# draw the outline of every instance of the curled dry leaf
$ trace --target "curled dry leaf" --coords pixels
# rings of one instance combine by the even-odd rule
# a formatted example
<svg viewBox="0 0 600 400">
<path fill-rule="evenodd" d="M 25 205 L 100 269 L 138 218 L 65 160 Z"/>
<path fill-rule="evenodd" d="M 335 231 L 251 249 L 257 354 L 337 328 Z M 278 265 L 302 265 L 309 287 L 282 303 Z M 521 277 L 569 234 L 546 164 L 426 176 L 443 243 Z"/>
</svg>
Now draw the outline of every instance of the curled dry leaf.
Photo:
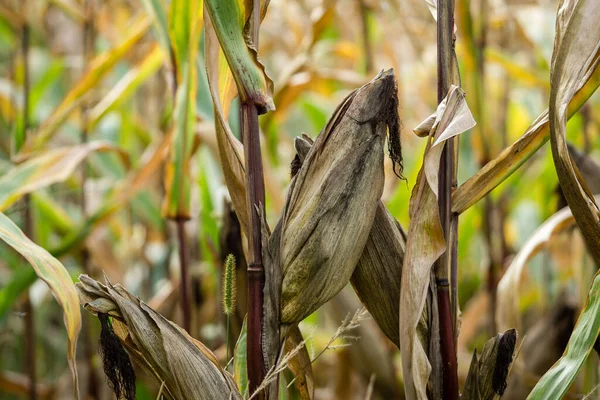
<svg viewBox="0 0 600 400">
<path fill-rule="evenodd" d="M 489 162 L 480 170 L 457 188 L 453 195 L 452 211 L 460 214 L 484 197 L 506 179 L 522 165 L 539 149 L 549 140 L 549 112 L 545 109 L 531 124 L 522 136 L 514 143 L 505 149 L 495 158 Z M 566 111 L 567 118 L 571 118 L 582 106 L 600 85 L 600 64 L 588 65 L 588 69 L 577 83 L 576 91 L 569 103 Z M 596 52 L 596 57 L 600 56 L 600 50 Z"/>
<path fill-rule="evenodd" d="M 506 270 L 497 287 L 497 299 L 496 320 L 497 326 L 501 329 L 506 329 L 512 326 L 521 327 L 522 323 L 520 316 L 519 303 L 520 299 L 519 290 L 522 274 L 527 262 L 546 247 L 553 236 L 570 229 L 575 225 L 575 220 L 569 207 L 565 207 L 559 211 L 543 223 L 533 234 L 522 247 Z M 600 196 L 596 198 L 600 201 Z"/>
<path fill-rule="evenodd" d="M 411 218 L 402 273 L 400 297 L 400 345 L 405 386 L 405 392 L 408 399 L 427 399 L 426 389 L 431 369 L 426 350 L 419 340 L 417 329 L 426 302 L 432 265 L 444 252 L 446 247 L 438 210 L 437 197 L 438 183 L 437 178 L 441 154 L 446 140 L 474 127 L 475 122 L 466 103 L 464 91 L 453 85 L 444 100 L 439 104 L 435 119 L 430 117 L 419 127 L 419 131 L 429 129 L 427 146 L 425 152 L 423 165 L 412 193 L 409 213 Z"/>
<path fill-rule="evenodd" d="M 597 22 L 600 15 L 600 3 L 592 0 L 566 0 L 561 2 L 557 13 L 556 34 L 551 69 L 551 84 L 549 114 L 550 138 L 554 163 L 562 190 L 586 242 L 588 249 L 597 265 L 600 265 L 600 219 L 597 213 L 598 207 L 583 178 L 569 154 L 566 139 L 567 106 L 577 91 L 579 82 L 585 79 L 598 64 L 600 59 L 597 55 L 600 48 L 600 26 Z"/>
<path fill-rule="evenodd" d="M 389 70 L 380 74 L 371 82 L 350 94 L 341 104 L 316 140 L 291 183 L 283 213 L 268 248 L 272 253 L 277 252 L 283 275 L 281 306 L 281 324 L 294 324 L 302 320 L 335 295 L 347 284 L 361 255 L 370 231 L 383 187 L 383 147 L 388 124 L 391 136 L 397 134 L 397 101 L 396 84 L 393 71 Z M 390 154 L 400 156 L 399 144 Z"/>
<path fill-rule="evenodd" d="M 113 285 L 107 281 L 106 285 L 92 279 L 86 275 L 81 275 L 76 287 L 81 304 L 94 315 L 107 314 L 111 317 L 115 332 L 128 353 L 145 370 L 156 378 L 159 385 L 164 384 L 164 391 L 169 398 L 178 400 L 199 399 L 242 399 L 231 376 L 222 369 L 213 353 L 201 343 L 193 339 L 182 329 L 156 312 L 126 290 L 120 285 Z"/>
</svg>

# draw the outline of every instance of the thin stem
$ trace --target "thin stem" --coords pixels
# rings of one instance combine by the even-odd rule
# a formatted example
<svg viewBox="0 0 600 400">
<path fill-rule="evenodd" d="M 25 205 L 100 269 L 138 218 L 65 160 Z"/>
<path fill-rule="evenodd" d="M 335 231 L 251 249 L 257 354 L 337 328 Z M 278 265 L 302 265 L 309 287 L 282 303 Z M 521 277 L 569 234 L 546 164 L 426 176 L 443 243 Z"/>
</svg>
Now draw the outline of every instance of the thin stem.
<svg viewBox="0 0 600 400">
<path fill-rule="evenodd" d="M 230 340 L 229 336 L 230 332 L 230 314 L 227 314 L 226 317 L 226 361 L 227 365 L 229 363 L 230 355 L 229 349 L 230 345 Z"/>
<path fill-rule="evenodd" d="M 365 71 L 367 75 L 370 75 L 373 69 L 373 53 L 370 38 L 370 32 L 368 20 L 370 10 L 364 0 L 359 0 L 359 4 L 361 21 L 362 25 L 363 43 L 363 47 L 365 63 Z"/>
<path fill-rule="evenodd" d="M 25 324 L 26 335 L 27 369 L 29 377 L 29 398 L 32 400 L 37 400 L 37 381 L 35 323 L 35 317 L 33 308 L 28 293 L 24 302 Z M 30 92 L 29 63 L 28 57 L 30 44 L 30 27 L 25 17 L 22 29 L 22 36 L 21 49 L 23 65 L 23 114 L 22 118 L 23 142 L 26 138 L 30 123 L 29 118 L 29 96 Z M 27 237 L 32 238 L 33 234 L 33 216 L 31 212 L 31 206 L 30 195 L 24 196 L 24 217 L 25 223 L 24 232 Z M 22 4 L 23 15 L 25 16 L 26 8 L 25 0 Z"/>
<path fill-rule="evenodd" d="M 458 399 L 457 359 L 455 342 L 454 325 L 452 321 L 453 309 L 457 307 L 456 301 L 452 305 L 450 301 L 449 278 L 456 280 L 457 272 L 457 237 L 456 233 L 457 221 L 457 215 L 451 212 L 451 203 L 452 187 L 456 184 L 455 151 L 455 139 L 448 139 L 441 156 L 439 175 L 439 197 L 438 202 L 441 221 L 445 235 L 447 246 L 445 254 L 439 259 L 435 266 L 440 328 L 440 345 L 443 367 L 443 377 L 442 387 L 444 399 L 453 400 Z M 442 0 L 438 1 L 437 32 L 438 104 L 442 101 L 448 92 L 452 78 L 453 48 L 453 33 L 454 21 L 452 0 Z M 453 292 L 457 282 L 453 281 Z"/>
<path fill-rule="evenodd" d="M 176 219 L 179 250 L 181 281 L 181 301 L 180 301 L 182 312 L 184 329 L 191 335 L 191 325 L 190 290 L 188 256 L 187 250 L 185 226 L 185 219 L 181 218 Z"/>
<path fill-rule="evenodd" d="M 83 349 L 88 365 L 88 380 L 87 393 L 90 398 L 94 399 L 98 399 L 98 382 L 93 360 L 94 354 L 94 346 L 89 327 L 91 315 L 87 315 L 82 322 Z M 94 21 L 94 0 L 86 0 L 85 5 L 86 9 L 85 20 L 83 26 L 83 54 L 84 60 L 82 74 L 93 57 L 94 51 L 95 36 Z M 81 192 L 80 205 L 82 216 L 87 218 L 87 199 L 85 190 L 88 172 L 88 165 L 83 160 L 81 170 Z M 88 121 L 87 116 L 88 106 L 87 102 L 82 102 L 81 111 L 81 136 L 80 140 L 82 144 L 88 143 Z M 83 269 L 86 274 L 91 275 L 91 270 L 89 252 L 88 248 L 83 244 L 81 254 Z"/>
</svg>

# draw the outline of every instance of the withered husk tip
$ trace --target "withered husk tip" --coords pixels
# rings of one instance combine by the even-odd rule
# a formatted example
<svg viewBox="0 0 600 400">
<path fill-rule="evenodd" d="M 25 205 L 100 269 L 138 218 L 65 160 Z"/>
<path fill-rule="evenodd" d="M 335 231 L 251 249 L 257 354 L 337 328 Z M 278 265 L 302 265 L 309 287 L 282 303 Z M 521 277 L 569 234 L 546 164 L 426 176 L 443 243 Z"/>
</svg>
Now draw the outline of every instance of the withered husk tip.
<svg viewBox="0 0 600 400">
<path fill-rule="evenodd" d="M 508 383 L 506 382 L 510 366 L 512 361 L 517 339 L 517 335 L 516 330 L 512 329 L 505 332 L 502 336 L 499 341 L 496 362 L 492 379 L 492 387 L 495 392 L 501 396 L 503 395 Z"/>
<path fill-rule="evenodd" d="M 402 180 L 407 180 L 403 175 L 403 163 L 400 130 L 401 132 L 401 124 L 398 111 L 399 106 L 397 81 L 394 76 L 393 69 L 388 69 L 390 70 L 380 73 L 386 80 L 389 76 L 390 84 L 385 87 L 390 92 L 386 93 L 387 103 L 387 107 L 384 107 L 381 111 L 380 119 L 386 122 L 388 129 L 388 148 L 389 156 L 392 161 L 394 173 Z"/>
</svg>

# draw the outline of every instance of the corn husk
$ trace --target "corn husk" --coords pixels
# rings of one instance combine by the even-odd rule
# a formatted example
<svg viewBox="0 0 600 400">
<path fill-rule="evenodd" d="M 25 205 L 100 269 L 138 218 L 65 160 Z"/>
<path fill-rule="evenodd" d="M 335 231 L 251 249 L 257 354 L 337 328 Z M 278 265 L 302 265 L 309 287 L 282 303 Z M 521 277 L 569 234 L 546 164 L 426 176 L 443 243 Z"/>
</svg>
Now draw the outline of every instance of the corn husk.
<svg viewBox="0 0 600 400">
<path fill-rule="evenodd" d="M 479 357 L 475 349 L 461 398 L 465 400 L 493 400 L 498 399 L 503 395 L 507 385 L 506 381 L 511 369 L 512 364 L 517 355 L 520 347 L 517 343 L 517 332 L 513 328 L 488 340 L 485 344 Z"/>
<path fill-rule="evenodd" d="M 372 81 L 349 95 L 338 108 L 308 152 L 291 184 L 282 216 L 275 230 L 277 238 L 270 237 L 273 243 L 280 242 L 271 252 L 277 254 L 282 270 L 281 324 L 293 324 L 299 322 L 334 296 L 348 283 L 362 253 L 371 229 L 383 188 L 384 178 L 383 164 L 384 144 L 388 126 L 396 134 L 398 125 L 396 83 L 392 70 L 381 73 Z M 399 155 L 400 149 L 398 144 L 390 154 Z"/>
<path fill-rule="evenodd" d="M 112 325 L 116 334 L 129 355 L 151 376 L 155 377 L 159 386 L 163 385 L 163 393 L 166 398 L 177 400 L 230 399 L 242 399 L 230 375 L 221 368 L 215 355 L 201 343 L 193 339 L 181 328 L 159 314 L 119 285 L 113 285 L 107 280 L 106 285 L 94 280 L 86 275 L 80 275 L 80 281 L 76 285 L 81 304 L 94 315 L 112 316 Z"/>
<path fill-rule="evenodd" d="M 352 285 L 359 298 L 383 332 L 399 348 L 399 305 L 402 268 L 406 238 L 406 234 L 399 223 L 389 212 L 382 201 L 379 201 L 377 207 L 372 227 L 365 246 L 351 278 Z M 299 170 L 313 143 L 308 136 L 304 135 L 295 139 L 295 146 L 297 154 L 292 164 L 292 175 Z"/>
</svg>

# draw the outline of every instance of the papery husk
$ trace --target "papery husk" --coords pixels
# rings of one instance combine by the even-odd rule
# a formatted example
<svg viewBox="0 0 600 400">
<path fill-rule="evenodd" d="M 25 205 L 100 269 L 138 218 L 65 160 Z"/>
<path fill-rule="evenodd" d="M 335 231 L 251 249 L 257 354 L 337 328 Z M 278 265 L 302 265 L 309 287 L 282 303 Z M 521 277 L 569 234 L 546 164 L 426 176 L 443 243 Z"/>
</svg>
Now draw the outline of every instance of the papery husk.
<svg viewBox="0 0 600 400">
<path fill-rule="evenodd" d="M 352 285 L 359 298 L 383 332 L 395 345 L 399 348 L 399 312 L 400 284 L 406 239 L 406 234 L 400 224 L 389 212 L 381 200 L 377 204 L 374 220 L 365 246 L 351 278 Z M 313 143 L 308 136 L 304 135 L 295 139 L 295 146 L 297 154 L 292 164 L 292 175 L 295 175 L 300 168 Z"/>
<path fill-rule="evenodd" d="M 274 244 L 279 239 L 279 260 L 283 273 L 281 304 L 281 321 L 283 325 L 298 323 L 334 296 L 348 283 L 362 253 L 372 226 L 383 188 L 384 175 L 383 166 L 383 148 L 388 127 L 398 130 L 396 82 L 392 70 L 381 73 L 372 81 L 349 95 L 338 108 L 307 154 L 291 184 L 282 217 L 271 238 Z M 390 153 L 399 155 L 399 147 Z"/>
<path fill-rule="evenodd" d="M 200 342 L 190 337 L 183 329 L 156 312 L 126 290 L 120 285 L 113 285 L 107 280 L 106 285 L 94 280 L 86 275 L 81 275 L 76 287 L 82 305 L 94 315 L 107 314 L 111 317 L 115 332 L 129 355 L 147 372 L 156 379 L 158 386 L 164 385 L 163 390 L 165 397 L 176 400 L 243 399 L 237 390 L 230 374 L 223 370 L 214 354 Z"/>
</svg>

